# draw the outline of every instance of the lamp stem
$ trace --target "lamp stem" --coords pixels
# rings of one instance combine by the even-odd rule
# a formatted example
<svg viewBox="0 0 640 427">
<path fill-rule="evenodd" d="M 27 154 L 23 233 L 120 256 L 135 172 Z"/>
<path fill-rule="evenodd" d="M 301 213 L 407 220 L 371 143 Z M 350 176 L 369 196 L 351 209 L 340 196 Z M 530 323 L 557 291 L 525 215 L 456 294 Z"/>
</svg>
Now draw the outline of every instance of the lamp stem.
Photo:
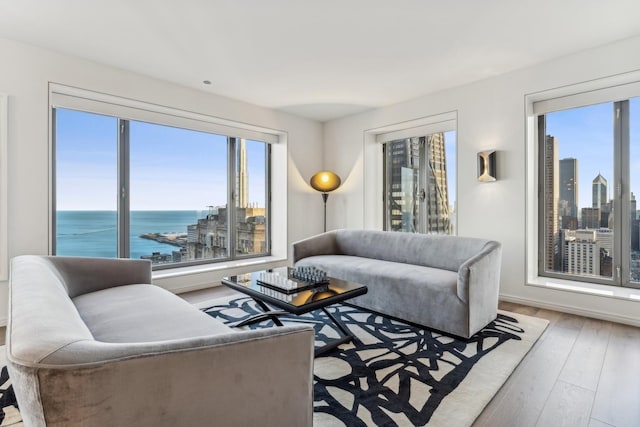
<svg viewBox="0 0 640 427">
<path fill-rule="evenodd" d="M 326 207 L 327 201 L 329 194 L 327 193 L 322 193 L 322 196 L 324 204 L 324 232 L 328 231 L 327 230 L 326 225 Z"/>
</svg>

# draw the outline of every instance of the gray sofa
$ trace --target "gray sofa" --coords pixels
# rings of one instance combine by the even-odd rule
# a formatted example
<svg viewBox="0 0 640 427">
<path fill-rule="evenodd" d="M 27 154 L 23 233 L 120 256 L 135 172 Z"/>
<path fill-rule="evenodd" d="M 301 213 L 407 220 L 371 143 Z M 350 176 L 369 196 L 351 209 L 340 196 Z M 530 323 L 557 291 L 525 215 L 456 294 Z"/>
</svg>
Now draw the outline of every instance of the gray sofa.
<svg viewBox="0 0 640 427">
<path fill-rule="evenodd" d="M 247 331 L 233 330 L 197 309 L 179 297 L 151 283 L 151 270 L 149 261 L 138 260 L 30 256 L 22 256 L 12 259 L 6 349 L 9 371 L 25 426 L 188 426 L 211 425 L 238 426 L 311 426 L 313 411 L 313 329 L 307 326 L 290 326 Z"/>
<path fill-rule="evenodd" d="M 501 259 L 501 243 L 475 238 L 363 230 L 344 230 L 331 231 L 293 243 L 293 261 L 296 266 L 314 266 L 326 271 L 329 276 L 368 285 L 368 293 L 348 301 L 362 307 L 467 339 L 496 318 L 497 312 Z"/>
</svg>

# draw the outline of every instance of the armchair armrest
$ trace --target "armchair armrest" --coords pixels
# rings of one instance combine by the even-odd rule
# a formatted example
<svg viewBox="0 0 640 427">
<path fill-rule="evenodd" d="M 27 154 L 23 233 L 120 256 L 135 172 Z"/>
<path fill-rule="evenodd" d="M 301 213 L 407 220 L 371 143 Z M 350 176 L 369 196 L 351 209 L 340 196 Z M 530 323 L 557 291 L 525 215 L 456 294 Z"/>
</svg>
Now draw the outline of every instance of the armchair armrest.
<svg viewBox="0 0 640 427">
<path fill-rule="evenodd" d="M 294 264 L 301 259 L 311 256 L 320 255 L 329 255 L 338 253 L 338 249 L 336 239 L 336 231 L 333 230 L 298 241 L 293 243 L 292 246 L 293 253 L 292 254 Z"/>
</svg>

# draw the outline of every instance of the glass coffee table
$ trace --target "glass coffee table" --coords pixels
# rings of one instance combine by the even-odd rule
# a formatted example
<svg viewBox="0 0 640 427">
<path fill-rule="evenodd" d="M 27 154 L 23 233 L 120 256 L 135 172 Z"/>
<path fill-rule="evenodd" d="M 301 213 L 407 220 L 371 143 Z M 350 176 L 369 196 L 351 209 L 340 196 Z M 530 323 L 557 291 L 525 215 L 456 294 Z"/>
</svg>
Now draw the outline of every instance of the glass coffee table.
<svg viewBox="0 0 640 427">
<path fill-rule="evenodd" d="M 325 307 L 366 293 L 368 288 L 364 285 L 327 276 L 325 283 L 314 283 L 292 277 L 292 269 L 283 267 L 222 278 L 222 283 L 226 286 L 251 297 L 264 312 L 232 325 L 236 327 L 248 325 L 270 319 L 278 326 L 282 326 L 279 315 L 286 314 L 301 315 L 318 309 L 322 310 L 337 327 L 342 336 L 315 350 L 315 356 L 323 354 L 354 338 L 342 322 L 329 312 Z M 269 305 L 280 309 L 274 311 Z"/>
</svg>

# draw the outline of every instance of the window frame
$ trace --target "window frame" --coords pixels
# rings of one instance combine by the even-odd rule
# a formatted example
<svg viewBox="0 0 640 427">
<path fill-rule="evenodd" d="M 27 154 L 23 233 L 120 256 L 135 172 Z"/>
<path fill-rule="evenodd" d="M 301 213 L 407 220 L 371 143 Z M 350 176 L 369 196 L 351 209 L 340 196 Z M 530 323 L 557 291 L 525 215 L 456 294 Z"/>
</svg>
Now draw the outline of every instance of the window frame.
<svg viewBox="0 0 640 427">
<path fill-rule="evenodd" d="M 631 142 L 629 134 L 630 129 L 628 99 L 640 97 L 640 72 L 633 72 L 596 80 L 525 95 L 527 153 L 526 186 L 527 219 L 526 246 L 526 283 L 536 285 L 551 280 L 560 284 L 575 282 L 621 288 L 640 288 L 640 283 L 632 282 L 630 276 L 630 225 L 628 219 L 630 215 L 630 203 L 623 202 L 630 199 L 630 162 L 622 159 L 628 159 Z M 597 277 L 571 275 L 567 273 L 546 272 L 544 262 L 545 257 L 544 226 L 544 162 L 542 161 L 545 135 L 544 115 L 554 112 L 592 105 L 601 103 L 612 103 L 617 111 L 612 129 L 614 138 L 614 178 L 611 185 L 617 190 L 613 193 L 614 227 L 620 231 L 619 236 L 614 238 L 612 275 L 611 279 Z M 620 275 L 616 272 L 616 267 L 620 267 Z"/>
<path fill-rule="evenodd" d="M 437 134 L 442 134 L 443 148 L 446 143 L 446 133 L 455 132 L 455 147 L 457 152 L 457 134 L 450 124 L 439 128 L 447 130 L 433 131 L 427 134 L 385 141 L 381 137 L 377 140 L 381 142 L 383 165 L 383 207 L 383 230 L 391 230 L 392 214 L 390 206 L 391 193 L 394 193 L 393 188 L 389 188 L 392 176 L 393 156 L 391 150 L 392 144 L 401 143 L 405 144 L 409 141 L 417 140 L 418 148 L 418 167 L 412 166 L 415 187 L 414 192 L 414 212 L 417 206 L 417 214 L 412 221 L 412 230 L 406 232 L 430 234 L 457 235 L 457 229 L 454 225 L 456 210 L 449 217 L 449 233 L 441 233 L 430 228 L 432 223 L 438 221 L 430 216 L 431 208 L 434 204 L 432 188 L 437 184 L 435 175 L 432 179 L 429 167 L 431 160 L 430 139 Z M 457 156 L 453 161 L 457 167 Z M 447 208 L 452 204 L 447 200 Z M 458 169 L 454 167 L 454 173 Z M 450 182 L 446 182 L 447 188 Z"/>
<path fill-rule="evenodd" d="M 364 165 L 363 176 L 364 187 L 363 192 L 363 211 L 362 226 L 366 229 L 384 230 L 385 220 L 384 216 L 385 206 L 384 193 L 385 189 L 384 176 L 384 159 L 382 146 L 384 142 L 405 138 L 422 134 L 426 135 L 431 133 L 452 131 L 456 131 L 456 185 L 450 187 L 456 193 L 456 202 L 454 206 L 454 213 L 451 218 L 455 225 L 455 234 L 458 234 L 458 198 L 458 179 L 459 175 L 458 164 L 459 154 L 458 115 L 458 111 L 454 110 L 370 129 L 363 130 L 363 161 Z"/>
<path fill-rule="evenodd" d="M 103 115 L 116 118 L 118 123 L 118 187 L 121 191 L 118 198 L 118 258 L 128 258 L 130 242 L 129 171 L 129 124 L 130 120 L 227 136 L 227 164 L 231 166 L 227 170 L 227 207 L 229 214 L 227 220 L 227 242 L 233 242 L 228 249 L 228 256 L 222 258 L 202 259 L 184 262 L 152 265 L 154 270 L 176 269 L 198 265 L 281 256 L 283 242 L 279 242 L 275 255 L 271 237 L 273 232 L 271 187 L 273 188 L 271 171 L 273 170 L 272 146 L 286 143 L 286 132 L 261 127 L 177 109 L 66 86 L 50 82 L 49 108 L 50 112 L 50 218 L 49 253 L 55 254 L 56 250 L 56 134 L 56 112 L 58 108 Z M 265 251 L 251 254 L 236 254 L 233 248 L 235 244 L 237 223 L 234 222 L 236 206 L 235 193 L 236 172 L 235 163 L 235 144 L 238 139 L 247 139 L 265 143 Z M 280 164 L 282 155 L 286 153 L 286 148 L 277 150 L 279 154 L 276 163 Z M 277 229 L 283 228 L 280 220 L 276 222 Z M 286 221 L 286 208 L 284 217 Z"/>
</svg>

